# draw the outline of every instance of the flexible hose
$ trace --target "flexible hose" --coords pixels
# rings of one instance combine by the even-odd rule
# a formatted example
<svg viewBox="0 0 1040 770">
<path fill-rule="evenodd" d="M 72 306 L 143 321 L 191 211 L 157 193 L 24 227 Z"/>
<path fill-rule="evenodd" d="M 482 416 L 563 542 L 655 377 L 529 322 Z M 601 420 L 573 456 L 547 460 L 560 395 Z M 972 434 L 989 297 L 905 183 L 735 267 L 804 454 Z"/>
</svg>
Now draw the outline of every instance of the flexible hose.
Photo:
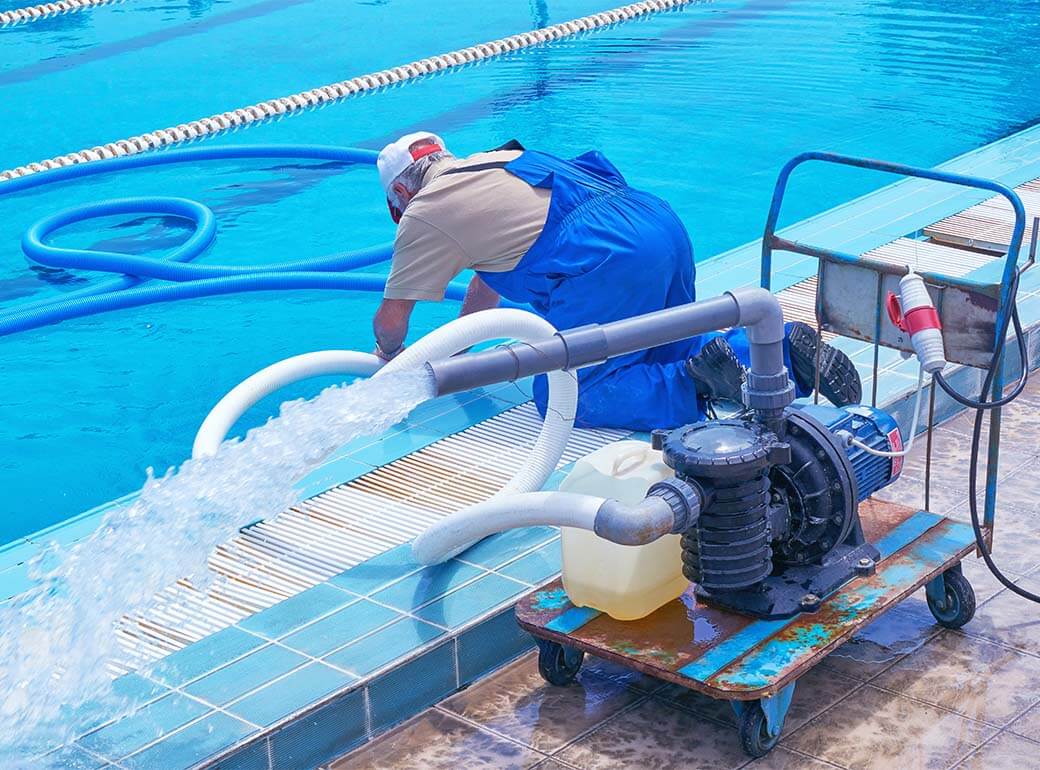
<svg viewBox="0 0 1040 770">
<path fill-rule="evenodd" d="M 290 383 L 315 376 L 333 374 L 375 376 L 420 367 L 431 361 L 447 358 L 480 342 L 506 338 L 532 343 L 553 336 L 557 330 L 549 322 L 529 312 L 516 309 L 492 309 L 464 316 L 429 333 L 384 366 L 375 355 L 354 351 L 323 351 L 296 356 L 276 363 L 252 375 L 233 389 L 213 408 L 200 427 L 193 446 L 193 457 L 208 456 L 215 453 L 236 420 L 261 398 Z M 540 489 L 556 467 L 566 447 L 573 425 L 577 402 L 577 379 L 570 373 L 557 371 L 549 374 L 549 397 L 546 415 L 539 435 L 523 466 L 497 494 L 496 498 Z"/>
<path fill-rule="evenodd" d="M 382 291 L 385 284 L 385 276 L 359 273 L 304 273 L 258 274 L 207 279 L 155 286 L 146 286 L 32 307 L 23 311 L 16 310 L 0 317 L 0 336 L 37 328 L 75 318 L 160 303 L 247 292 L 282 290 L 343 290 L 377 293 Z M 462 301 L 467 287 L 454 282 L 448 286 L 445 296 L 450 299 Z"/>
<path fill-rule="evenodd" d="M 109 200 L 68 208 L 34 223 L 23 236 L 21 247 L 29 260 L 53 268 L 100 271 L 118 274 L 117 278 L 56 297 L 25 303 L 0 313 L 0 336 L 80 317 L 156 303 L 243 292 L 291 289 L 329 289 L 380 292 L 386 279 L 375 275 L 342 273 L 386 261 L 392 256 L 392 246 L 388 244 L 318 258 L 263 265 L 206 265 L 190 264 L 214 241 L 216 222 L 212 210 L 195 200 L 159 196 Z M 108 160 L 58 169 L 49 174 L 24 177 L 0 185 L 0 195 L 83 178 L 146 167 L 201 161 L 284 158 L 374 164 L 377 154 L 368 150 L 312 145 L 247 145 L 222 147 L 198 147 Z M 61 227 L 103 216 L 146 213 L 179 216 L 194 222 L 195 229 L 191 237 L 162 260 L 112 252 L 65 248 L 46 244 L 46 239 Z M 446 296 L 455 300 L 463 297 L 465 288 L 453 283 Z M 178 282 L 172 285 L 139 286 L 148 279 Z"/>
<path fill-rule="evenodd" d="M 433 331 L 421 340 L 424 345 L 415 344 L 393 359 L 382 372 L 390 372 L 436 360 L 442 360 L 481 341 L 509 338 L 524 342 L 536 342 L 554 336 L 556 328 L 544 319 L 524 310 L 500 308 L 471 314 Z M 555 371 L 548 374 L 549 398 L 541 432 L 524 466 L 495 497 L 540 489 L 556 467 L 572 431 L 575 417 L 578 393 L 577 377 L 573 372 Z"/>
<path fill-rule="evenodd" d="M 140 279 L 146 278 L 180 282 L 205 278 L 262 273 L 305 271 L 323 272 L 352 270 L 386 261 L 390 255 L 387 245 L 310 259 L 259 265 L 198 265 L 189 263 L 208 248 L 216 235 L 216 219 L 211 209 L 203 204 L 190 199 L 170 197 L 134 197 L 95 202 L 63 210 L 37 221 L 22 236 L 22 251 L 30 261 L 52 268 L 83 270 L 131 275 Z M 195 230 L 189 239 L 172 251 L 165 260 L 115 252 L 58 247 L 45 243 L 46 238 L 62 227 L 97 218 L 125 214 L 171 215 L 188 219 L 194 223 Z"/>
<path fill-rule="evenodd" d="M 372 376 L 386 363 L 374 354 L 345 350 L 326 350 L 303 354 L 282 360 L 256 372 L 227 393 L 211 410 L 201 425 L 194 440 L 192 451 L 192 458 L 213 456 L 236 421 L 252 406 L 266 396 L 290 384 L 309 378 L 331 375 Z"/>
<path fill-rule="evenodd" d="M 413 541 L 412 554 L 418 563 L 428 565 L 440 563 L 462 552 L 472 543 L 490 535 L 513 528 L 536 526 L 564 526 L 594 531 L 596 516 L 606 499 L 600 497 L 562 492 L 531 492 L 507 497 L 498 497 L 469 507 L 430 526 Z"/>
</svg>

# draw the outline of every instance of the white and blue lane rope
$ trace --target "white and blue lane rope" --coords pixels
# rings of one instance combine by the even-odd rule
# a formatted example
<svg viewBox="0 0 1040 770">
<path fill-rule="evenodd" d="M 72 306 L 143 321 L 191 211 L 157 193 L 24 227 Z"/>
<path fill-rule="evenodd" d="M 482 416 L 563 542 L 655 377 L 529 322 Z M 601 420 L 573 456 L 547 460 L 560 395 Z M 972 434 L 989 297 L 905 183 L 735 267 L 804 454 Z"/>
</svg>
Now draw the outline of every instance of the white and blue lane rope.
<svg viewBox="0 0 1040 770">
<path fill-rule="evenodd" d="M 21 166 L 0 172 L 0 182 L 77 164 L 138 154 L 233 130 L 254 123 L 317 107 L 358 95 L 397 85 L 406 81 L 453 69 L 651 14 L 682 8 L 706 0 L 643 0 L 632 4 L 423 59 L 417 61 L 220 113 L 189 122 Z"/>
<path fill-rule="evenodd" d="M 20 8 L 0 11 L 0 27 L 9 26 L 30 22 L 62 14 L 125 1 L 123 0 L 58 0 L 54 2 L 48 2 Z"/>
</svg>

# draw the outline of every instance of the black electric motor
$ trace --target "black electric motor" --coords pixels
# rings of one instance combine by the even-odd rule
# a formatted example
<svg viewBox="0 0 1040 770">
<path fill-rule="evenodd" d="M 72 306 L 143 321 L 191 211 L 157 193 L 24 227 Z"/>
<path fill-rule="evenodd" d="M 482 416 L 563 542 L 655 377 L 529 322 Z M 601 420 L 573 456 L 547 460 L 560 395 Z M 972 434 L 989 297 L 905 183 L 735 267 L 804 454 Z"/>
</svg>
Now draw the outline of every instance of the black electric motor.
<svg viewBox="0 0 1040 770">
<path fill-rule="evenodd" d="M 779 618 L 817 609 L 821 600 L 855 575 L 873 573 L 879 555 L 877 549 L 865 541 L 858 514 L 859 500 L 896 477 L 891 461 L 848 448 L 850 434 L 889 450 L 893 420 L 885 413 L 862 406 L 845 410 L 812 407 L 785 409 L 777 432 L 750 418 L 708 421 L 654 434 L 654 443 L 676 475 L 696 488 L 701 496 L 699 517 L 682 535 L 683 573 L 696 587 L 698 597 L 708 602 L 763 618 Z"/>
</svg>

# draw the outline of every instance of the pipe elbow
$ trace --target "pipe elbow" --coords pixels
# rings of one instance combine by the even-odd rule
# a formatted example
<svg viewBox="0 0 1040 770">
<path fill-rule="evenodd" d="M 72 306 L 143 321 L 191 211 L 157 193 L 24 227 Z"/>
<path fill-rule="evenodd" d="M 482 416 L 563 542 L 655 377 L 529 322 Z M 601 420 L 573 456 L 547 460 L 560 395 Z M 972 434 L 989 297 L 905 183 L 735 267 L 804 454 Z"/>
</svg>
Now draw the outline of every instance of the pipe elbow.
<svg viewBox="0 0 1040 770">
<path fill-rule="evenodd" d="M 736 303 L 739 315 L 739 325 L 746 328 L 749 341 L 755 344 L 768 344 L 780 342 L 784 339 L 784 320 L 782 307 L 776 297 L 768 290 L 758 287 L 741 288 L 726 292 Z"/>
<path fill-rule="evenodd" d="M 597 512 L 594 523 L 594 532 L 600 537 L 622 545 L 642 545 L 650 543 L 671 532 L 673 527 L 674 517 L 671 509 L 666 501 L 658 497 L 648 497 L 633 506 L 626 505 L 616 500 L 607 500 L 602 504 Z"/>
</svg>

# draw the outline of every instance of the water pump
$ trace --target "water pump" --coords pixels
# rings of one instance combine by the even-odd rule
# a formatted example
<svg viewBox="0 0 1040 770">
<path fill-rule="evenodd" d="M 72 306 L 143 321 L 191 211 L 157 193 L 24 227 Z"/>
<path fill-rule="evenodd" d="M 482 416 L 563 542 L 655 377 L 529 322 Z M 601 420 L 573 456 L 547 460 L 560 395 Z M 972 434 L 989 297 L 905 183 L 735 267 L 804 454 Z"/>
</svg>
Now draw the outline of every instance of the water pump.
<svg viewBox="0 0 1040 770">
<path fill-rule="evenodd" d="M 899 477 L 902 459 L 875 455 L 860 446 L 896 453 L 902 444 L 896 420 L 880 410 L 863 406 L 841 408 L 808 405 L 787 407 L 775 430 L 750 417 L 703 422 L 653 434 L 653 441 L 681 482 L 675 490 L 699 496 L 693 506 L 701 511 L 682 534 L 683 571 L 704 601 L 760 617 L 778 618 L 816 609 L 823 598 L 855 575 L 872 574 L 880 554 L 864 537 L 858 514 L 858 503 Z"/>
</svg>

